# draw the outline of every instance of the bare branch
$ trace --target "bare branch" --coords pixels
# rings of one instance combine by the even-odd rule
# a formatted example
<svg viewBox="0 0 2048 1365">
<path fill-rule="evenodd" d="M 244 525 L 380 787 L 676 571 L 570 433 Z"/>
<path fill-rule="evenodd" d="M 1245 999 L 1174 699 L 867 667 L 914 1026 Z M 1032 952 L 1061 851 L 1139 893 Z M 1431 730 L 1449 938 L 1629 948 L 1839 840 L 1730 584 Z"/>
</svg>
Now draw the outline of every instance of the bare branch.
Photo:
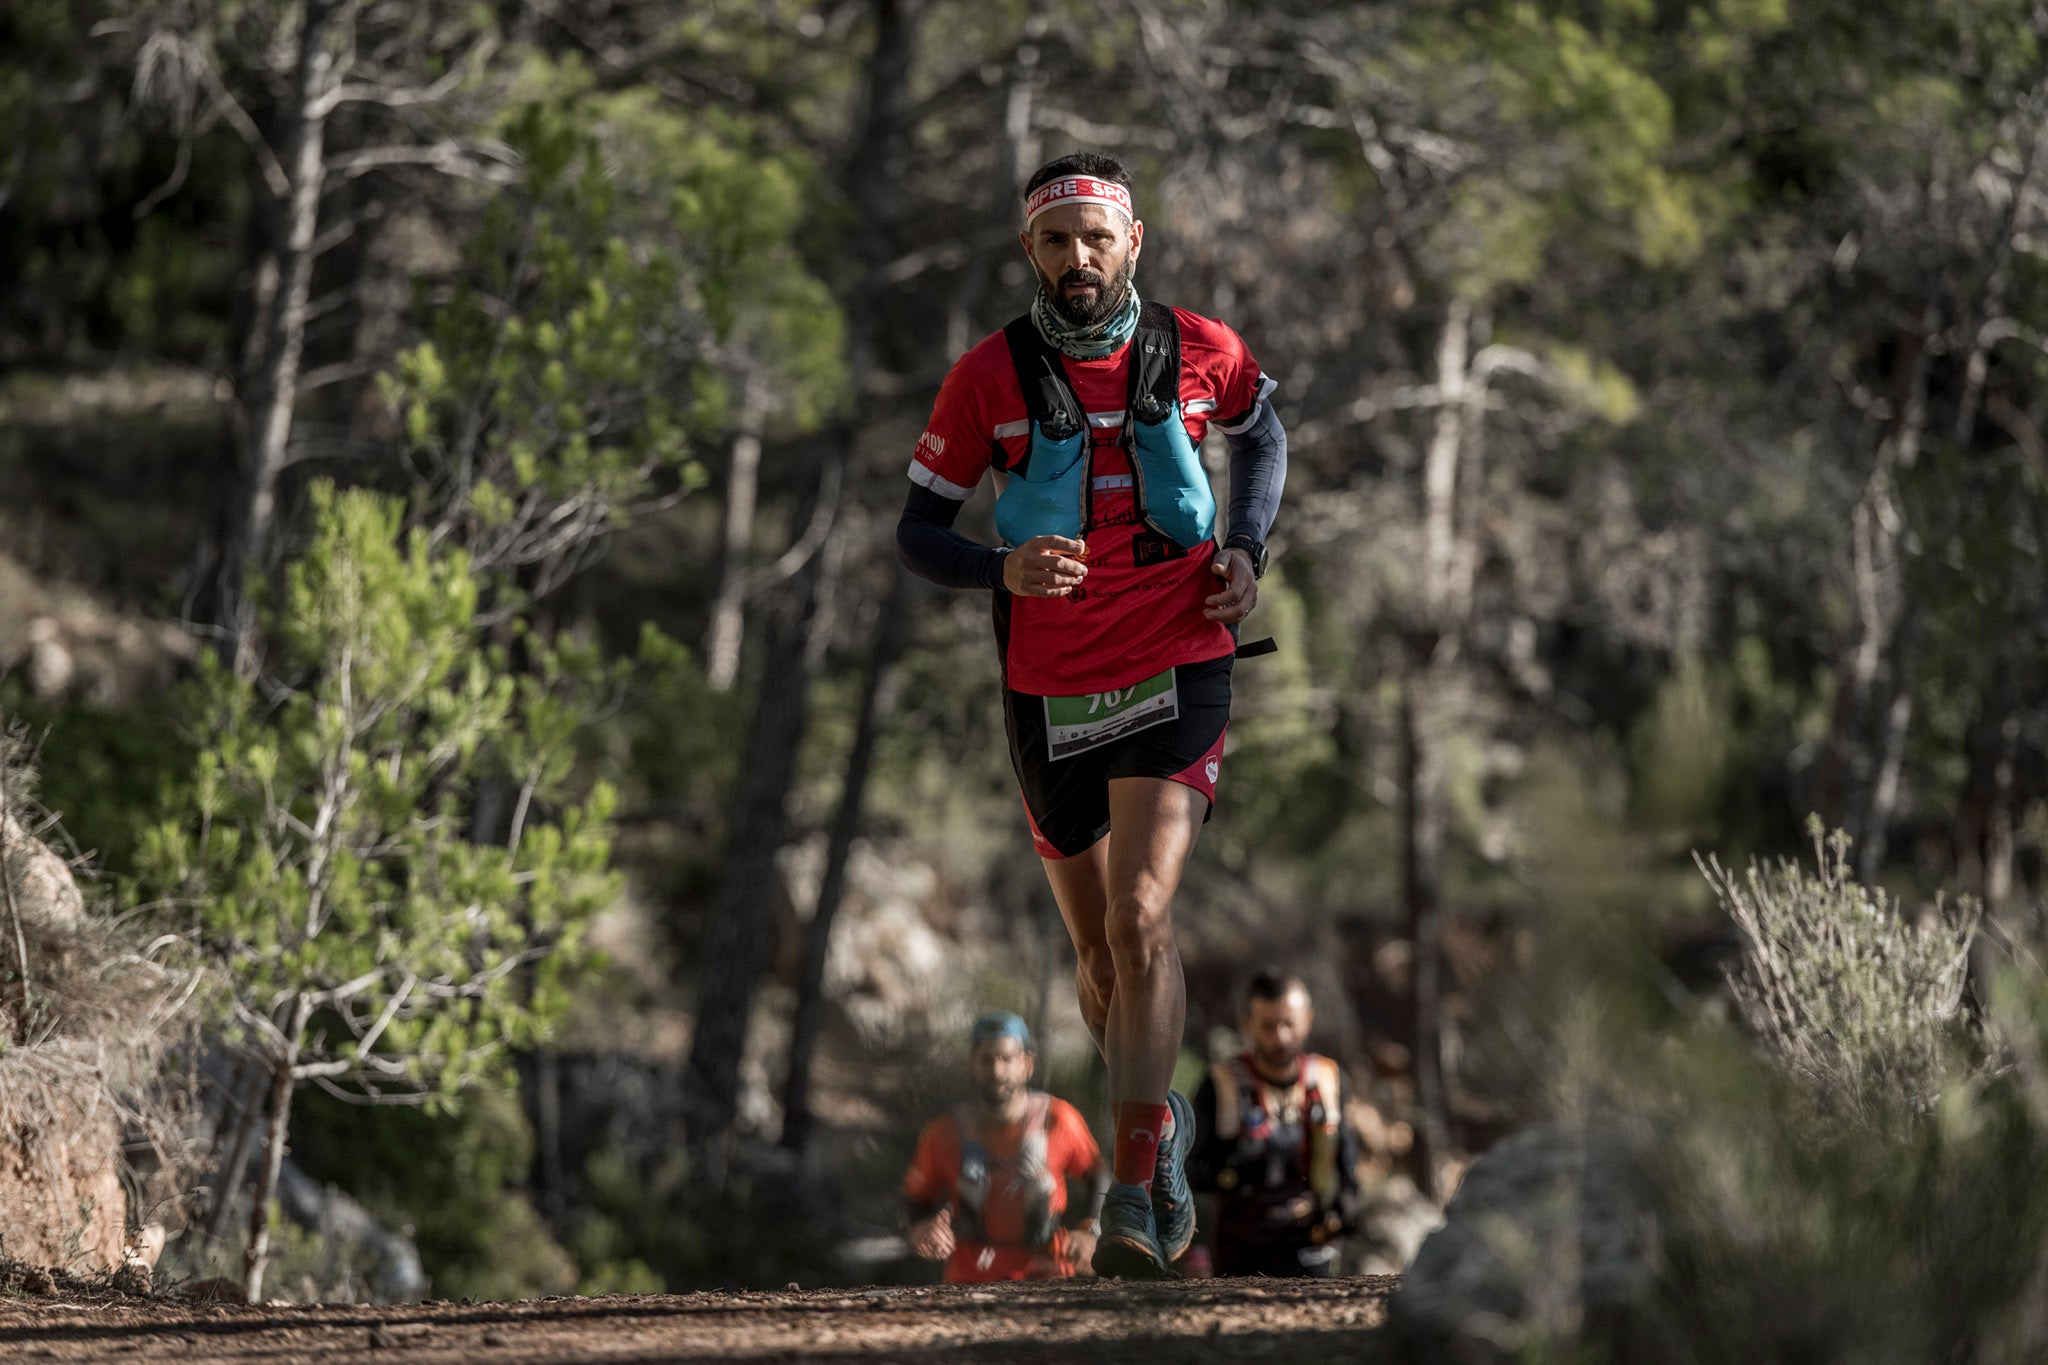
<svg viewBox="0 0 2048 1365">
<path fill-rule="evenodd" d="M 495 52 L 498 38 L 493 34 L 479 39 L 457 60 L 441 78 L 426 86 L 410 87 L 393 87 L 375 83 L 358 83 L 337 86 L 323 99 L 322 115 L 345 103 L 373 103 L 389 108 L 406 108 L 435 103 L 445 98 Z"/>
<path fill-rule="evenodd" d="M 757 574 L 750 586 L 751 591 L 793 577 L 822 547 L 833 526 L 838 509 L 840 486 L 843 474 L 839 460 L 831 459 L 821 472 L 818 500 L 809 522 L 801 536 L 775 561 Z"/>
<path fill-rule="evenodd" d="M 482 146 L 470 147 L 451 139 L 430 145 L 390 145 L 365 148 L 330 159 L 327 166 L 329 175 L 338 178 L 351 178 L 380 169 L 402 166 L 422 166 L 450 176 L 494 184 L 511 184 L 518 179 L 509 151 L 501 147 L 492 152 L 503 159 L 498 165 L 477 159 L 471 152 L 491 150 Z"/>
<path fill-rule="evenodd" d="M 1082 145 L 1113 147 L 1138 146 L 1169 150 L 1179 145 L 1171 131 L 1158 127 L 1098 123 L 1071 111 L 1041 105 L 1033 121 L 1040 126 L 1066 133 Z"/>
<path fill-rule="evenodd" d="M 379 968 L 340 985 L 320 991 L 304 993 L 304 999 L 311 1008 L 322 1008 L 354 995 L 378 983 L 385 976 L 385 969 Z"/>
<path fill-rule="evenodd" d="M 322 366 L 306 371 L 299 383 L 299 388 L 302 393 L 364 377 L 376 372 L 379 366 L 375 361 L 359 360 Z"/>
<path fill-rule="evenodd" d="M 253 119 L 223 82 L 209 52 L 201 45 L 171 30 L 156 30 L 143 43 L 137 57 L 133 91 L 137 101 L 164 109 L 181 132 L 189 131 L 197 115 L 198 95 L 203 92 L 211 108 L 239 135 L 255 157 L 269 191 L 280 200 L 290 197 L 291 183 L 275 153 Z"/>
<path fill-rule="evenodd" d="M 358 1048 L 358 1054 L 369 1054 L 374 1048 L 376 1043 L 408 999 L 417 981 L 416 975 L 408 973 L 405 981 L 393 995 L 372 1027 L 362 1035 Z"/>
</svg>

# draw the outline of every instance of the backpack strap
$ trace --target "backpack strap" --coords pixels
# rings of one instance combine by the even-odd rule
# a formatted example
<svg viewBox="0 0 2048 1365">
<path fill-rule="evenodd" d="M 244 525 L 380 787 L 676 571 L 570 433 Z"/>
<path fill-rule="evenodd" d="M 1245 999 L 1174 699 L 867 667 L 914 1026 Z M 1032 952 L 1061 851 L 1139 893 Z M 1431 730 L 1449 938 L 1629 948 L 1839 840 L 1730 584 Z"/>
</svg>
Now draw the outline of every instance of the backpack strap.
<svg viewBox="0 0 2048 1365">
<path fill-rule="evenodd" d="M 1153 425 L 1163 420 L 1179 400 L 1180 342 L 1177 321 L 1171 307 L 1148 299 L 1142 302 L 1137 328 L 1133 338 L 1129 374 L 1129 410 L 1131 417 Z"/>
<path fill-rule="evenodd" d="M 1305 1057 L 1304 1074 L 1310 1085 L 1316 1088 L 1332 1110 L 1337 1105 L 1341 1087 L 1341 1074 L 1337 1063 L 1331 1058 L 1319 1054 L 1307 1053 Z"/>
<path fill-rule="evenodd" d="M 1043 429 L 1048 438 L 1061 442 L 1087 427 L 1086 416 L 1067 379 L 1058 352 L 1043 339 L 1027 313 L 1006 324 L 1004 332 L 1030 422 Z"/>
</svg>

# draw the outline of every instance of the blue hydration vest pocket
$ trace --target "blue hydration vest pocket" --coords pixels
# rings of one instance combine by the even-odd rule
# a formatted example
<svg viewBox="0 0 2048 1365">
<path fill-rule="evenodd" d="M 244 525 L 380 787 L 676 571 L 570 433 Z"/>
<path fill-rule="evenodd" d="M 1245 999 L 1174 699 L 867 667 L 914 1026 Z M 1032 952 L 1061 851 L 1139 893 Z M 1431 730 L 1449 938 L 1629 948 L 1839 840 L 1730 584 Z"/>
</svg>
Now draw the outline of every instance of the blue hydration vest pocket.
<svg viewBox="0 0 2048 1365">
<path fill-rule="evenodd" d="M 1139 501 L 1145 522 L 1186 550 L 1212 538 L 1217 506 L 1207 474 L 1185 429 L 1178 400 L 1169 405 L 1158 421 L 1146 420 L 1145 406 L 1157 411 L 1159 403 L 1135 403 L 1132 418 L 1131 462 L 1137 478 Z"/>
<path fill-rule="evenodd" d="M 1084 427 L 1062 440 L 1051 440 L 1040 423 L 1033 422 L 1030 450 L 1023 468 L 1012 471 L 995 507 L 996 526 L 1005 544 L 1015 547 L 1036 536 L 1053 535 L 1079 540 L 1083 532 L 1085 484 L 1088 472 L 1087 446 L 1089 434 Z"/>
</svg>

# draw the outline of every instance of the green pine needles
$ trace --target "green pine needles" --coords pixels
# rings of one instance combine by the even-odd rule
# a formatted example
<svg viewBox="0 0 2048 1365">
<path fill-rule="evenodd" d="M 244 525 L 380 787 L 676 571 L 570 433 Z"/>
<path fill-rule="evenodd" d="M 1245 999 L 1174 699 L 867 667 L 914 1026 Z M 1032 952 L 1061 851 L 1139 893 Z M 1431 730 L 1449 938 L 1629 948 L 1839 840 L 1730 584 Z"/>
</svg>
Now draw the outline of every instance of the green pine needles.
<svg viewBox="0 0 2048 1365">
<path fill-rule="evenodd" d="M 511 673 L 475 630 L 480 588 L 461 552 L 434 553 L 424 532 L 402 530 L 402 507 L 374 493 L 318 487 L 313 491 L 314 534 L 264 621 L 272 651 L 257 678 L 244 680 L 210 659 L 184 697 L 185 713 L 205 744 L 189 789 L 172 794 L 165 817 L 146 834 L 138 861 L 143 881 L 189 917 L 197 941 L 227 976 L 235 1041 L 293 1067 L 294 1077 L 356 1087 L 371 1097 L 457 1089 L 501 1059 L 503 1048 L 532 1042 L 561 1004 L 563 976 L 581 963 L 583 925 L 614 893 L 608 863 L 610 791 L 601 784 L 578 800 L 564 791 L 571 736 L 545 679 Z M 476 829 L 474 796 L 484 776 L 506 780 L 512 797 L 504 829 Z"/>
<path fill-rule="evenodd" d="M 269 1197 L 284 1148 L 293 1091 L 304 1080 L 375 1102 L 437 1102 L 509 1065 L 508 1049 L 534 1044 L 566 1003 L 565 980 L 585 963 L 584 927 L 616 890 L 608 868 L 610 789 L 568 790 L 573 741 L 587 712 L 576 660 L 514 631 L 525 657 L 517 671 L 479 627 L 480 584 L 468 556 L 405 526 L 403 505 L 370 491 L 314 486 L 311 537 L 259 617 L 269 653 L 248 679 L 210 659 L 182 695 L 182 716 L 202 746 L 192 779 L 166 795 L 163 817 L 144 835 L 137 861 L 140 887 L 172 929 L 188 937 L 218 982 L 224 1037 L 255 1062 L 270 1104 L 267 1158 L 258 1168 L 247 1288 L 256 1297 L 267 1243 Z"/>
</svg>

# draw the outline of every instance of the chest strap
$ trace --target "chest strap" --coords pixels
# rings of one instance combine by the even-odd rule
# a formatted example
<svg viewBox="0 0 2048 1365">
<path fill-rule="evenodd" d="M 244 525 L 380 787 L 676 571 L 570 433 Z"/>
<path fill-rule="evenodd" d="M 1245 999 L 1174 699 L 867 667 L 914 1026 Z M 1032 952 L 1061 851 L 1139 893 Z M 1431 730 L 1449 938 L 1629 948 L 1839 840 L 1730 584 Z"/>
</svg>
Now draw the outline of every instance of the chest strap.
<svg viewBox="0 0 2048 1365">
<path fill-rule="evenodd" d="M 1011 478 L 997 501 L 996 524 L 1005 541 L 1013 546 L 1039 534 L 1082 537 L 1093 523 L 1087 415 L 1074 392 L 1059 352 L 1045 341 L 1026 314 L 1003 329 L 1027 412 L 1030 437 L 1023 459 L 1003 466 Z M 1144 301 L 1129 351 L 1124 441 L 1129 454 L 1141 517 L 1148 527 L 1186 551 L 1211 538 L 1217 506 L 1181 416 L 1179 393 L 1181 351 L 1178 325 L 1170 306 Z"/>
</svg>

